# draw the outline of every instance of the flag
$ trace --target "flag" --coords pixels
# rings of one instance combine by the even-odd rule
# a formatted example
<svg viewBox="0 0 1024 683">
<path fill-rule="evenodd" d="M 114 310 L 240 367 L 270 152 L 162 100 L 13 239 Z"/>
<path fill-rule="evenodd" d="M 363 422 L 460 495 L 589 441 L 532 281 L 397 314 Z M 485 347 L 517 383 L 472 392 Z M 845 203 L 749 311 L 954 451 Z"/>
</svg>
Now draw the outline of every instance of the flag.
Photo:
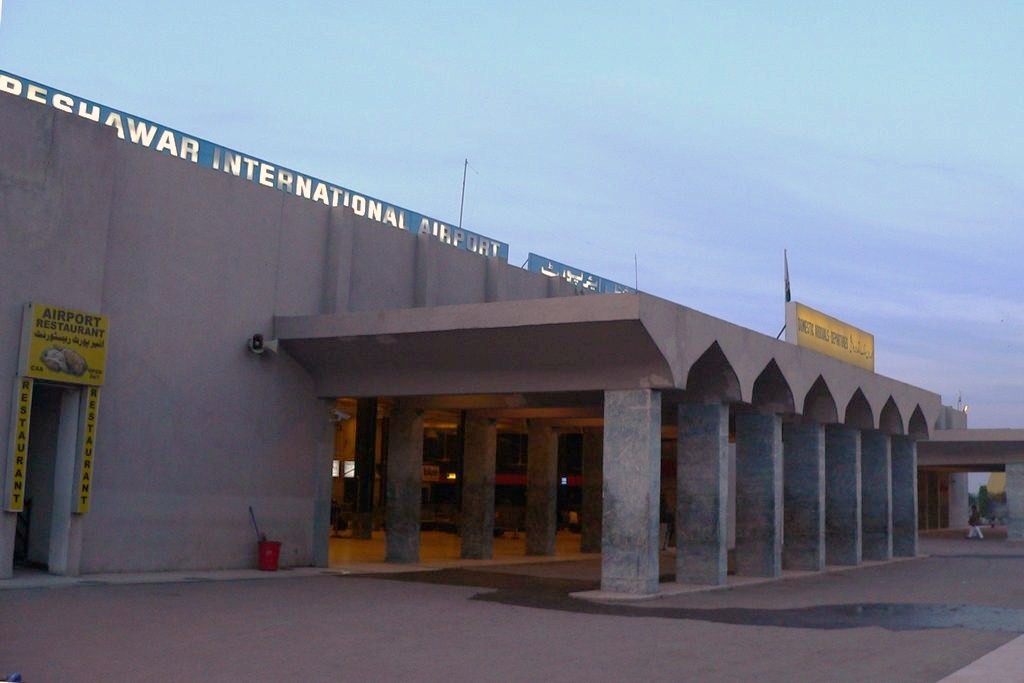
<svg viewBox="0 0 1024 683">
<path fill-rule="evenodd" d="M 790 282 L 788 266 L 788 255 L 786 250 L 784 248 L 784 270 L 785 292 L 785 302 L 789 303 L 791 301 L 791 297 Z"/>
</svg>

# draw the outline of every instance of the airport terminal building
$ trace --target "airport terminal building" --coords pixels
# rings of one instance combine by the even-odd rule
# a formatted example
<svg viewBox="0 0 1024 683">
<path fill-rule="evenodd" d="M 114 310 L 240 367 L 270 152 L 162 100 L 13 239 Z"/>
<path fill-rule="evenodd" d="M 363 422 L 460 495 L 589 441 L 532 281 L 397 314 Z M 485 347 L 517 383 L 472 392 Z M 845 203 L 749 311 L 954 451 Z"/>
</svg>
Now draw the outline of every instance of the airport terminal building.
<svg viewBox="0 0 1024 683">
<path fill-rule="evenodd" d="M 0 71 L 0 370 L 10 388 L 0 393 L 0 472 L 4 494 L 0 523 L 0 578 L 26 563 L 60 574 L 249 567 L 256 563 L 250 507 L 267 535 L 280 541 L 283 566 L 328 566 L 331 532 L 345 524 L 356 538 L 384 530 L 387 562 L 418 562 L 423 526 L 449 524 L 463 558 L 490 558 L 496 529 L 522 529 L 527 554 L 552 555 L 558 528 L 577 530 L 582 551 L 601 554 L 603 589 L 637 594 L 657 592 L 660 523 L 668 514 L 676 525 L 676 581 L 723 584 L 729 569 L 757 576 L 915 554 L 919 515 L 918 442 L 932 437 L 943 411 L 938 394 L 874 373 L 870 347 L 795 303 L 789 309 L 793 339 L 783 342 L 652 295 L 602 286 L 589 273 L 565 279 L 508 265 L 508 244 Z M 840 353 L 823 353 L 796 338 L 802 330 Z"/>
</svg>

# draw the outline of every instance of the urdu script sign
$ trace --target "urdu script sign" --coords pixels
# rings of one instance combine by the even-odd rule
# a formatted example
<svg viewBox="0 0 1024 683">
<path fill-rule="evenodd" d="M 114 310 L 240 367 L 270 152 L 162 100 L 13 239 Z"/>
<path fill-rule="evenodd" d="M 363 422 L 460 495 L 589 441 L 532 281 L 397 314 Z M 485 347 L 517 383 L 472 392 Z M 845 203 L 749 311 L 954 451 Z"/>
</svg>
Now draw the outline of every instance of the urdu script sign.
<svg viewBox="0 0 1024 683">
<path fill-rule="evenodd" d="M 873 335 L 837 319 L 797 302 L 789 302 L 786 306 L 786 341 L 815 351 L 872 372 L 875 368 L 875 351 Z"/>
</svg>

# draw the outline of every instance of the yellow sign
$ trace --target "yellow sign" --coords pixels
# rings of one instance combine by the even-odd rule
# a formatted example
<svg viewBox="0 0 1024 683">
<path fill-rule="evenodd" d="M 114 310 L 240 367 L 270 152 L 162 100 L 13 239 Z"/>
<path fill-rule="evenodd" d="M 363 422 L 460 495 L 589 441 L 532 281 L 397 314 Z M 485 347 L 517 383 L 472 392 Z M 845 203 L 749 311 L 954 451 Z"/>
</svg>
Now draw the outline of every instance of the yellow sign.
<svg viewBox="0 0 1024 683">
<path fill-rule="evenodd" d="M 99 388 L 90 386 L 86 392 L 84 403 L 84 411 L 79 432 L 80 436 L 79 453 L 79 471 L 75 513 L 83 514 L 89 511 L 93 476 L 93 460 L 95 448 L 99 398 Z"/>
<path fill-rule="evenodd" d="M 873 335 L 825 314 L 795 302 L 789 302 L 786 311 L 786 341 L 790 342 L 873 372 L 875 367 L 875 352 Z"/>
<path fill-rule="evenodd" d="M 5 492 L 6 510 L 13 512 L 23 511 L 28 450 L 33 384 L 33 379 L 21 377 L 16 380 L 11 431 L 11 447 L 9 453 Z"/>
<path fill-rule="evenodd" d="M 34 303 L 25 305 L 23 321 L 22 354 L 20 375 L 57 382 L 97 386 L 103 385 L 108 337 L 108 316 Z"/>
</svg>

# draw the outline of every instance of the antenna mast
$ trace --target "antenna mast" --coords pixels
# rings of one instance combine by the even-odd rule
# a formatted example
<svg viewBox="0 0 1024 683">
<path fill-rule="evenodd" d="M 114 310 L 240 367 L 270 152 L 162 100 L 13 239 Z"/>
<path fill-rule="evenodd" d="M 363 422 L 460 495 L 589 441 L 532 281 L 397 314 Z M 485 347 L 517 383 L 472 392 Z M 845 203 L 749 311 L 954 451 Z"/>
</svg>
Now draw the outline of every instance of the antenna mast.
<svg viewBox="0 0 1024 683">
<path fill-rule="evenodd" d="M 463 217 L 463 213 L 465 194 L 466 182 L 468 166 L 468 157 L 464 161 L 464 169 L 462 185 L 462 190 L 460 204 L 460 210 L 458 228 L 461 229 Z"/>
</svg>

